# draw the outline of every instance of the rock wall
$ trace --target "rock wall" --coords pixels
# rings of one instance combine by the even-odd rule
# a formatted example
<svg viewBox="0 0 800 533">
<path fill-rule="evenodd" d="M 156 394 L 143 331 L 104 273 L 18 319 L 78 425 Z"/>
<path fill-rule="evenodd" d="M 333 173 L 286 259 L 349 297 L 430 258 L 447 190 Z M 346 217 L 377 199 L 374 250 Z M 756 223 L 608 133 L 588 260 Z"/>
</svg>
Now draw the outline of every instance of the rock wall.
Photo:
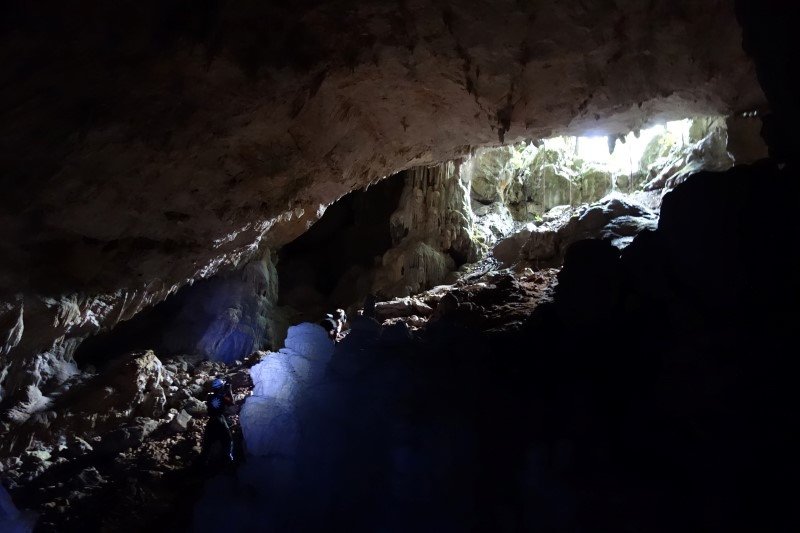
<svg viewBox="0 0 800 533">
<path fill-rule="evenodd" d="M 738 129 L 734 134 L 734 148 L 742 162 L 753 159 L 764 153 L 763 142 L 753 130 L 753 120 L 746 122 L 711 116 L 694 118 L 689 122 L 673 122 L 673 126 L 685 124 L 688 129 L 686 133 L 671 131 L 669 126 L 655 133 L 640 153 L 636 147 L 627 151 L 630 161 L 620 166 L 620 160 L 611 158 L 615 149 L 627 142 L 632 143 L 641 136 L 641 132 L 607 136 L 609 154 L 607 160 L 592 153 L 588 156 L 580 150 L 581 144 L 589 141 L 580 137 L 564 137 L 526 142 L 504 147 L 480 149 L 463 163 L 471 186 L 472 207 L 478 218 L 478 225 L 489 242 L 508 235 L 519 223 L 541 222 L 545 213 L 558 206 L 577 206 L 596 202 L 614 192 L 634 195 L 658 208 L 661 196 L 691 174 L 703 170 L 723 171 L 733 165 L 734 157 L 729 153 L 727 123 L 732 123 Z"/>
<path fill-rule="evenodd" d="M 165 349 L 171 353 L 184 353 L 201 354 L 214 361 L 231 362 L 242 359 L 250 354 L 267 346 L 280 345 L 287 326 L 283 322 L 283 315 L 277 305 L 278 297 L 278 278 L 272 255 L 268 250 L 263 258 L 249 262 L 243 269 L 213 279 L 203 285 L 201 290 L 187 292 L 180 309 L 163 335 Z"/>
<path fill-rule="evenodd" d="M 75 293 L 55 298 L 32 295 L 17 295 L 3 315 L 11 343 L 6 346 L 6 353 L 0 356 L 3 380 L 0 407 L 10 410 L 4 414 L 14 420 L 24 420 L 31 413 L 46 407 L 49 402 L 47 395 L 58 393 L 64 383 L 79 372 L 72 356 L 76 348 L 85 337 L 100 330 L 102 324 L 113 324 L 130 318 L 139 311 L 148 307 L 157 297 L 170 291 L 162 289 L 152 293 L 145 291 L 121 291 L 89 297 Z M 17 354 L 28 354 L 28 357 L 18 357 Z"/>
<path fill-rule="evenodd" d="M 647 147 L 640 163 L 640 172 L 644 183 L 640 186 L 646 191 L 659 190 L 663 194 L 690 176 L 702 170 L 715 171 L 725 171 L 734 164 L 734 159 L 728 151 L 728 142 L 727 121 L 721 117 L 708 117 L 693 120 L 687 139 L 680 140 L 668 133 L 654 137 Z"/>
<path fill-rule="evenodd" d="M 750 164 L 769 156 L 767 145 L 761 135 L 762 124 L 758 111 L 754 110 L 746 113 L 729 116 L 726 120 L 726 127 L 728 134 L 728 150 L 736 164 Z"/>
<path fill-rule="evenodd" d="M 280 291 L 279 296 L 281 305 L 290 307 L 300 312 L 295 322 L 309 321 L 314 322 L 335 308 L 346 308 L 352 304 L 360 304 L 371 290 L 376 267 L 380 266 L 383 255 L 393 244 L 389 221 L 392 214 L 397 210 L 407 177 L 406 172 L 401 172 L 369 187 L 346 195 L 327 209 L 323 217 L 298 239 L 281 248 L 277 265 Z"/>
<path fill-rule="evenodd" d="M 376 272 L 372 291 L 387 298 L 417 293 L 444 281 L 446 275 L 462 264 L 477 260 L 479 247 L 473 232 L 469 193 L 469 185 L 460 172 L 460 161 L 445 163 L 431 167 L 421 167 L 410 169 L 397 211 L 391 215 L 389 223 L 393 247 L 383 255 L 381 268 Z"/>
</svg>

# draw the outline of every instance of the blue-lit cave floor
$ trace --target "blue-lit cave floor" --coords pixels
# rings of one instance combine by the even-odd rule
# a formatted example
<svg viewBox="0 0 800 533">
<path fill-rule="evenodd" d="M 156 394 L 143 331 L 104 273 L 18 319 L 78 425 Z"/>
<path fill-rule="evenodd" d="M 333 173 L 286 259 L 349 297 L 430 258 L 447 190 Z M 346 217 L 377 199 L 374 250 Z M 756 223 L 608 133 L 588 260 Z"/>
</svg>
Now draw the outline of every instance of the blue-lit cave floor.
<svg viewBox="0 0 800 533">
<path fill-rule="evenodd" d="M 179 530 L 189 527 L 193 510 L 207 479 L 215 476 L 218 470 L 198 468 L 196 462 L 206 418 L 199 403 L 210 377 L 224 373 L 233 381 L 239 405 L 253 392 L 241 417 L 257 417 L 277 428 L 249 438 L 249 457 L 243 453 L 238 415 L 232 414 L 239 460 L 248 460 L 239 470 L 246 478 L 248 466 L 258 462 L 259 448 L 273 452 L 280 445 L 287 453 L 299 445 L 287 429 L 298 392 L 297 376 L 339 391 L 329 398 L 335 400 L 354 383 L 359 382 L 364 361 L 346 354 L 371 349 L 377 363 L 387 358 L 386 372 L 394 372 L 394 359 L 414 358 L 415 345 L 427 343 L 426 323 L 456 324 L 499 331 L 518 328 L 536 305 L 551 298 L 556 270 L 533 273 L 489 272 L 406 299 L 377 303 L 377 313 L 383 325 L 358 319 L 334 353 L 332 345 L 318 326 L 304 325 L 317 333 L 317 349 L 299 348 L 307 356 L 286 358 L 284 353 L 256 352 L 249 359 L 227 366 L 190 355 L 160 359 L 152 352 L 134 352 L 109 363 L 96 374 L 75 385 L 51 407 L 57 417 L 39 416 L 17 429 L 12 447 L 32 442 L 24 453 L 5 462 L 4 479 L 10 481 L 11 494 L 18 507 L 39 513 L 37 532 Z M 281 392 L 268 396 L 264 383 L 254 390 L 247 369 L 257 363 L 265 380 Z M 166 410 L 188 410 L 193 417 L 184 429 L 171 420 L 176 415 Z M 249 494 L 246 484 L 234 484 L 238 494 Z M 167 403 L 159 408 L 160 394 L 164 393 Z M 294 339 L 286 345 L 298 350 Z M 315 431 L 324 431 L 324 426 L 317 424 Z M 224 475 L 219 482 L 231 482 Z"/>
<path fill-rule="evenodd" d="M 458 455 L 460 446 L 474 447 L 469 442 L 475 423 L 459 409 L 475 402 L 479 397 L 454 385 L 474 378 L 476 358 L 491 357 L 492 337 L 518 330 L 537 305 L 551 299 L 556 270 L 520 275 L 495 272 L 407 299 L 377 305 L 383 323 L 364 317 L 356 317 L 346 338 L 335 347 L 319 325 L 303 324 L 290 328 L 285 349 L 267 355 L 250 371 L 256 386 L 241 411 L 240 419 L 248 456 L 235 475 L 222 475 L 207 484 L 205 497 L 197 504 L 194 524 L 197 531 L 211 531 L 222 527 L 245 531 L 256 526 L 279 531 L 360 529 L 420 527 L 419 523 L 403 521 L 403 516 L 415 511 L 426 490 L 441 490 L 416 486 L 429 484 L 425 471 L 435 464 L 448 463 L 447 472 L 473 461 L 469 451 L 447 460 L 449 450 Z M 420 316 L 410 320 L 408 313 L 423 311 L 428 304 L 438 304 L 426 327 L 420 329 Z M 470 348 L 462 353 L 450 351 L 462 343 Z M 430 515 L 429 526 L 446 526 Z M 456 508 L 438 510 L 454 514 Z"/>
</svg>

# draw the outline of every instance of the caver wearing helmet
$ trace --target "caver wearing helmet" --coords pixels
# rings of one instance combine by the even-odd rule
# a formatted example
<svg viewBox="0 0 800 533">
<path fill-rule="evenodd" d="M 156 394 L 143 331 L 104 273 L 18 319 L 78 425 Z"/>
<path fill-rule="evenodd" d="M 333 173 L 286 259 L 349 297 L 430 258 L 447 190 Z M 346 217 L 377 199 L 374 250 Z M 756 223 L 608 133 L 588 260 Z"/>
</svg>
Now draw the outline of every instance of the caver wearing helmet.
<svg viewBox="0 0 800 533">
<path fill-rule="evenodd" d="M 335 342 L 338 342 L 340 333 L 343 329 L 347 319 L 345 311 L 342 309 L 336 309 L 335 314 L 328 313 L 324 319 L 320 323 L 328 334 L 329 338 Z"/>
<path fill-rule="evenodd" d="M 225 415 L 226 408 L 234 403 L 231 387 L 224 379 L 218 377 L 210 382 L 210 391 L 205 399 L 209 418 L 206 424 L 202 445 L 201 460 L 205 465 L 216 458 L 212 452 L 216 444 L 220 445 L 223 462 L 233 462 L 233 441 L 228 421 Z"/>
</svg>

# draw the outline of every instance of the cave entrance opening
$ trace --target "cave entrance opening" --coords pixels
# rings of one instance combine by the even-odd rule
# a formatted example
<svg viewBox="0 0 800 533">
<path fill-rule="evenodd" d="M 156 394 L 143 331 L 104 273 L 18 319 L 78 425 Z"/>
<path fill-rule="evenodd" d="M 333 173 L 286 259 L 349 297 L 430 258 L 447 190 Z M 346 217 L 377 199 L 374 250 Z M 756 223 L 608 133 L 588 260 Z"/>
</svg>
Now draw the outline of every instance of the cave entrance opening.
<svg viewBox="0 0 800 533">
<path fill-rule="evenodd" d="M 383 300 L 418 294 L 438 285 L 451 284 L 484 269 L 560 267 L 565 248 L 577 238 L 604 238 L 623 248 L 640 230 L 654 227 L 663 194 L 697 170 L 724 170 L 735 162 L 729 153 L 726 117 L 700 117 L 666 123 L 620 135 L 595 135 L 593 131 L 577 137 L 564 136 L 477 149 L 463 158 L 425 167 L 412 167 L 339 199 L 305 233 L 270 256 L 246 266 L 247 272 L 219 275 L 184 288 L 164 302 L 109 331 L 82 342 L 74 357 L 81 367 L 95 366 L 115 355 L 151 348 L 161 355 L 200 352 L 215 360 L 231 361 L 268 346 L 280 347 L 288 324 L 317 320 L 339 306 L 353 313 L 370 293 Z M 608 220 L 590 227 L 586 224 L 602 219 L 589 216 L 599 210 Z"/>
<path fill-rule="evenodd" d="M 354 311 L 370 292 L 381 299 L 410 296 L 442 284 L 451 284 L 503 255 L 499 266 L 559 267 L 566 247 L 575 238 L 605 238 L 624 248 L 640 230 L 655 227 L 663 195 L 691 174 L 701 170 L 726 170 L 735 162 L 728 150 L 727 117 L 707 116 L 667 122 L 623 134 L 599 135 L 589 131 L 580 136 L 562 136 L 478 149 L 462 159 L 407 170 L 383 180 L 369 188 L 346 195 L 329 207 L 321 219 L 299 238 L 283 247 L 278 254 L 279 303 L 292 318 L 291 322 L 317 319 L 338 306 Z M 499 243 L 510 238 L 524 239 L 533 232 L 554 233 L 555 251 L 544 259 L 540 249 L 527 258 L 494 251 Z M 604 224 L 590 227 L 574 222 L 599 202 L 603 204 Z M 563 227 L 569 224 L 573 234 L 563 238 Z"/>
<path fill-rule="evenodd" d="M 672 121 L 622 134 L 603 135 L 587 132 L 581 136 L 564 136 L 522 142 L 501 147 L 480 149 L 468 160 L 473 210 L 479 218 L 488 214 L 494 215 L 486 228 L 486 239 L 493 240 L 505 237 L 520 223 L 541 223 L 551 209 L 591 204 L 612 193 L 627 195 L 651 209 L 658 210 L 664 194 L 691 174 L 701 170 L 723 171 L 733 165 L 734 160 L 728 151 L 728 131 L 725 117 L 711 116 Z"/>
<path fill-rule="evenodd" d="M 693 138 L 697 140 L 711 129 L 724 127 L 723 123 L 700 125 L 700 119 L 684 119 L 655 125 L 648 128 L 629 132 L 624 135 L 586 135 L 575 137 L 559 137 L 543 141 L 546 147 L 566 146 L 571 140 L 574 145 L 576 157 L 586 162 L 604 167 L 616 175 L 633 175 L 656 163 L 653 157 L 656 150 L 663 151 L 664 147 L 671 150 L 684 151 Z M 698 131 L 693 133 L 692 128 L 696 120 Z"/>
</svg>

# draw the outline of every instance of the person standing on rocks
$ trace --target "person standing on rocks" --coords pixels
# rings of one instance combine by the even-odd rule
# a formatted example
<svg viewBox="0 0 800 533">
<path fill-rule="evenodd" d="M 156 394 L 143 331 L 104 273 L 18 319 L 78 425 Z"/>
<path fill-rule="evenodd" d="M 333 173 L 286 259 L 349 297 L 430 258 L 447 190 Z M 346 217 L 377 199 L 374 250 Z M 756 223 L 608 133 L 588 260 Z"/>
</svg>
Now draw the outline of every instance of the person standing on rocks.
<svg viewBox="0 0 800 533">
<path fill-rule="evenodd" d="M 320 323 L 327 333 L 329 337 L 334 343 L 338 342 L 341 333 L 347 320 L 346 312 L 342 309 L 336 309 L 335 314 L 328 313 L 324 319 Z"/>
<path fill-rule="evenodd" d="M 374 294 L 370 293 L 366 297 L 364 301 L 363 308 L 363 316 L 367 318 L 376 319 L 376 306 L 377 298 Z"/>
<path fill-rule="evenodd" d="M 215 444 L 219 444 L 226 463 L 234 461 L 233 450 L 233 439 L 225 412 L 226 408 L 234 403 L 231 385 L 220 378 L 216 378 L 211 383 L 211 390 L 208 394 L 206 402 L 209 418 L 206 424 L 202 445 L 201 460 L 203 464 L 208 464 L 212 459 L 212 450 Z"/>
</svg>

